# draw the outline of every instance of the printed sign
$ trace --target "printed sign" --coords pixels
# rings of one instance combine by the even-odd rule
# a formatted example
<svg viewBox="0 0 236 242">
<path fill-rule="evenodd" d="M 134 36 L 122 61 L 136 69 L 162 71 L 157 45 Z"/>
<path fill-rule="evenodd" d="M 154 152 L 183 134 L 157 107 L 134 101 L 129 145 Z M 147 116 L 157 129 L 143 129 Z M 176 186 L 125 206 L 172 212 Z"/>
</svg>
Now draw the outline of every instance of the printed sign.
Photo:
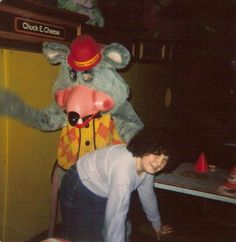
<svg viewBox="0 0 236 242">
<path fill-rule="evenodd" d="M 61 39 L 62 41 L 65 37 L 65 29 L 62 27 L 56 26 L 49 24 L 44 23 L 32 20 L 16 17 L 15 20 L 15 31 L 18 32 L 31 35 L 39 36 L 56 39 Z"/>
</svg>

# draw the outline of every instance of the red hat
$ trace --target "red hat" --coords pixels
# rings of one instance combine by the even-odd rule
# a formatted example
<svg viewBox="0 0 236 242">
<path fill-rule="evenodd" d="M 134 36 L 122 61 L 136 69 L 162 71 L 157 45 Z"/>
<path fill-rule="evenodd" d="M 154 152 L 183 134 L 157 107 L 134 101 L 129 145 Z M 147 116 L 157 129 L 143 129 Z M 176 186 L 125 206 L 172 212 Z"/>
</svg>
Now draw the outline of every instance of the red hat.
<svg viewBox="0 0 236 242">
<path fill-rule="evenodd" d="M 100 52 L 101 48 L 101 44 L 96 43 L 96 42 L 91 36 L 87 35 L 80 35 L 74 39 L 71 45 L 71 50 L 69 55 L 67 59 L 68 63 L 74 70 L 81 71 L 89 70 L 90 69 L 97 65 L 101 59 L 101 54 Z"/>
</svg>

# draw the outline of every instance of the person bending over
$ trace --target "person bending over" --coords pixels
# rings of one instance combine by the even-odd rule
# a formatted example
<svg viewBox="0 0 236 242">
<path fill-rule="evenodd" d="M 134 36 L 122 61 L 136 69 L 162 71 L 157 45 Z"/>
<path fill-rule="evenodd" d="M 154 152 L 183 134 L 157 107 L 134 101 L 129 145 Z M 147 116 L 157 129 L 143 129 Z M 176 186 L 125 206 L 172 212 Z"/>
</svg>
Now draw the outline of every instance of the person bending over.
<svg viewBox="0 0 236 242">
<path fill-rule="evenodd" d="M 154 181 L 154 174 L 160 171 L 166 166 L 169 152 L 168 151 L 169 144 L 166 136 L 161 129 L 156 130 L 144 128 L 135 135 L 127 145 L 123 144 L 109 146 L 87 154 L 80 158 L 68 171 L 63 178 L 61 186 L 60 196 L 62 223 L 65 238 L 74 242 L 81 241 L 87 241 L 124 242 L 126 237 L 125 234 L 125 225 L 129 208 L 131 193 L 137 189 L 141 203 L 147 217 L 156 233 L 158 241 L 161 235 L 171 233 L 172 229 L 171 226 L 162 226 L 153 185 Z"/>
</svg>

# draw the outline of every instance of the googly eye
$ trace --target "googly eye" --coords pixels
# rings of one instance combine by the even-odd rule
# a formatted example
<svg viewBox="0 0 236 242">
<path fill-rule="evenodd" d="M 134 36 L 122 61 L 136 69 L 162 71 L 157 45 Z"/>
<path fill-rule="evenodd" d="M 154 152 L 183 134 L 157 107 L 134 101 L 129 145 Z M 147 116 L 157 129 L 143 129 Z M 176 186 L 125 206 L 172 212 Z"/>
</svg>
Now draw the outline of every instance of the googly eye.
<svg viewBox="0 0 236 242">
<path fill-rule="evenodd" d="M 77 79 L 77 72 L 75 70 L 71 69 L 70 72 L 70 77 L 71 81 L 75 82 Z"/>
<path fill-rule="evenodd" d="M 83 71 L 82 74 L 84 81 L 89 82 L 91 82 L 93 79 L 93 71 L 91 70 L 85 70 L 87 71 Z"/>
</svg>

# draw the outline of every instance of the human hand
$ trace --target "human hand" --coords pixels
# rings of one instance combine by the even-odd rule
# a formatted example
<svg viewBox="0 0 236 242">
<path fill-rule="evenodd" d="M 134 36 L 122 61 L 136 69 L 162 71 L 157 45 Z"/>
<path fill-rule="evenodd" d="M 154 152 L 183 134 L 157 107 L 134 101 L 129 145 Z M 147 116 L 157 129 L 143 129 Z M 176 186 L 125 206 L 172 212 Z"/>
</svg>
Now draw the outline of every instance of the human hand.
<svg viewBox="0 0 236 242">
<path fill-rule="evenodd" d="M 158 230 L 156 230 L 156 233 L 158 241 L 161 241 L 161 236 L 165 235 L 170 234 L 173 232 L 173 227 L 169 225 L 165 225 L 163 226 Z"/>
</svg>

